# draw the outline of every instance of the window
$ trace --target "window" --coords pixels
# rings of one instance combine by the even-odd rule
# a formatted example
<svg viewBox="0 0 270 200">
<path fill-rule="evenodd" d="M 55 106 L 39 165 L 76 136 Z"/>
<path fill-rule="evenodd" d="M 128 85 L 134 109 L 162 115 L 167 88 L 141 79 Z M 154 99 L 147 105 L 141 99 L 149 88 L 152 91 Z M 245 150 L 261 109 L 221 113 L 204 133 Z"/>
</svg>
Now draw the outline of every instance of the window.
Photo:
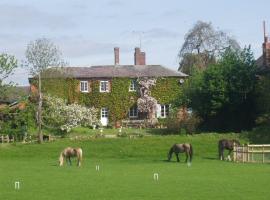
<svg viewBox="0 0 270 200">
<path fill-rule="evenodd" d="M 161 118 L 165 118 L 168 117 L 169 113 L 169 105 L 161 105 Z"/>
<path fill-rule="evenodd" d="M 100 92 L 109 92 L 109 82 L 107 81 L 100 81 Z"/>
<path fill-rule="evenodd" d="M 129 113 L 129 117 L 132 118 L 137 118 L 138 116 L 138 111 L 137 106 L 134 106 L 130 108 Z"/>
<path fill-rule="evenodd" d="M 83 92 L 89 92 L 88 89 L 88 81 L 80 81 L 80 91 Z"/>
<path fill-rule="evenodd" d="M 102 108 L 101 111 L 101 117 L 104 118 L 108 118 L 108 108 Z"/>
<path fill-rule="evenodd" d="M 136 91 L 136 80 L 132 79 L 134 80 L 131 80 L 129 88 L 129 91 L 134 92 L 132 91 Z"/>
</svg>

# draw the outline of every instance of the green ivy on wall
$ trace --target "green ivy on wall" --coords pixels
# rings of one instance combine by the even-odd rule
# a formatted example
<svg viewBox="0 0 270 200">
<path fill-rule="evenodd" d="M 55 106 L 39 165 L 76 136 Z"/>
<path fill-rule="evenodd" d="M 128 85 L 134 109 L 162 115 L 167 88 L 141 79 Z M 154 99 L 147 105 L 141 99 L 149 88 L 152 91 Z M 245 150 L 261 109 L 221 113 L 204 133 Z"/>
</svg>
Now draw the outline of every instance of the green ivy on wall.
<svg viewBox="0 0 270 200">
<path fill-rule="evenodd" d="M 179 78 L 174 77 L 166 78 L 161 77 L 156 79 L 156 84 L 151 90 L 151 96 L 152 96 L 157 100 L 159 104 L 169 104 L 173 102 L 177 97 L 179 97 L 182 91 L 179 81 Z"/>
<path fill-rule="evenodd" d="M 139 97 L 139 92 L 129 92 L 129 86 L 132 79 L 128 78 L 112 78 L 109 82 L 111 83 L 110 92 L 99 92 L 99 80 L 91 80 L 89 85 L 90 89 L 90 93 L 83 93 L 79 92 L 79 80 L 69 79 L 64 81 L 62 80 L 48 81 L 43 84 L 43 90 L 53 95 L 66 99 L 70 102 L 77 102 L 84 105 L 89 106 L 93 106 L 98 109 L 104 107 L 108 108 L 109 112 L 109 122 L 115 122 L 119 120 L 127 118 L 130 107 L 135 106 Z M 179 84 L 179 78 L 169 77 L 171 78 L 157 78 L 156 85 L 151 90 L 151 96 L 157 99 L 160 104 L 169 104 L 177 98 L 181 92 L 181 88 Z"/>
</svg>

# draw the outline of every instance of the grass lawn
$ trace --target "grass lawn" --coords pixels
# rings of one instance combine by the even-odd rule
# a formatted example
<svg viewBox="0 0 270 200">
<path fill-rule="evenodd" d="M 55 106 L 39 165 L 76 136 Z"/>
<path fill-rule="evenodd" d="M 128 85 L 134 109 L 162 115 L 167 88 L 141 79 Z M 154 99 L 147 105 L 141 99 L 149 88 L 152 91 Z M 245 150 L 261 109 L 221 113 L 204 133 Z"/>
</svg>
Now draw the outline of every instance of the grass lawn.
<svg viewBox="0 0 270 200">
<path fill-rule="evenodd" d="M 6 200 L 13 199 L 30 199 L 37 200 L 70 199 L 74 200 L 79 199 L 107 199 L 114 200 L 126 199 L 130 200 L 135 199 L 201 199 L 269 199 L 270 193 L 269 187 L 270 175 L 270 164 L 246 164 L 221 161 L 217 160 L 217 141 L 225 135 L 209 134 L 202 134 L 191 136 L 157 136 L 132 139 L 125 138 L 109 139 L 101 138 L 84 141 L 72 141 L 68 139 L 62 139 L 51 143 L 37 144 L 0 144 L 0 199 Z M 183 162 L 177 163 L 174 156 L 172 162 L 167 162 L 166 157 L 169 147 L 176 143 L 191 142 L 194 148 L 194 159 L 190 168 Z M 60 151 L 67 146 L 82 146 L 84 159 L 81 168 L 70 166 L 59 167 L 57 161 Z M 20 190 L 14 190 L 14 181 L 20 181 Z M 153 173 L 159 173 L 159 180 L 154 182 Z M 100 171 L 96 171 L 95 166 L 100 165 Z M 225 137 L 234 137 L 232 134 Z M 180 159 L 184 160 L 184 154 Z"/>
</svg>

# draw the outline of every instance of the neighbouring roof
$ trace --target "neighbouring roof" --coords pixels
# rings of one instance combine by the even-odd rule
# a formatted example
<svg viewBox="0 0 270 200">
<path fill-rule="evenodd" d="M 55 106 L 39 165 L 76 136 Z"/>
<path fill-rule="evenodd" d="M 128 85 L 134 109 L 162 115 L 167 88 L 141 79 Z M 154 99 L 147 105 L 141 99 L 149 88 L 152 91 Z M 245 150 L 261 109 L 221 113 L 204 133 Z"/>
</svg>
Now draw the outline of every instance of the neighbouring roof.
<svg viewBox="0 0 270 200">
<path fill-rule="evenodd" d="M 189 76 L 181 72 L 175 71 L 172 70 L 160 65 L 100 65 L 102 66 L 80 67 L 66 67 L 67 73 L 72 76 L 76 78 L 85 78 L 118 77 L 129 77 L 133 78 L 140 77 L 185 77 Z"/>
<path fill-rule="evenodd" d="M 263 56 L 260 56 L 255 62 L 255 63 L 257 67 L 257 71 L 259 74 L 264 73 L 269 73 L 270 69 L 269 66 L 264 65 L 263 58 Z"/>
<path fill-rule="evenodd" d="M 6 97 L 0 96 L 0 103 L 5 103 L 10 104 L 15 102 L 26 96 L 28 96 L 30 93 L 30 86 L 18 86 L 16 87 L 12 87 L 9 91 Z"/>
</svg>

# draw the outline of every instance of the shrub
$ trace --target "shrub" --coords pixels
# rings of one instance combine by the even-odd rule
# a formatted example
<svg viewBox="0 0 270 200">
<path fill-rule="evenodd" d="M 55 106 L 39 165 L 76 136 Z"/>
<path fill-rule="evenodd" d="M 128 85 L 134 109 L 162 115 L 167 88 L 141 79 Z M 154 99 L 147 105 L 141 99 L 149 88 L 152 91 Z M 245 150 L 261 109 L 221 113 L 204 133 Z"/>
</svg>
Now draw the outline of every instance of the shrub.
<svg viewBox="0 0 270 200">
<path fill-rule="evenodd" d="M 171 113 L 168 119 L 167 120 L 167 126 L 168 130 L 175 133 L 186 134 L 192 134 L 196 132 L 198 127 L 201 122 L 202 121 L 200 117 L 199 117 L 194 113 L 188 113 L 186 109 L 184 108 L 182 108 L 182 109 L 171 112 Z"/>
</svg>

